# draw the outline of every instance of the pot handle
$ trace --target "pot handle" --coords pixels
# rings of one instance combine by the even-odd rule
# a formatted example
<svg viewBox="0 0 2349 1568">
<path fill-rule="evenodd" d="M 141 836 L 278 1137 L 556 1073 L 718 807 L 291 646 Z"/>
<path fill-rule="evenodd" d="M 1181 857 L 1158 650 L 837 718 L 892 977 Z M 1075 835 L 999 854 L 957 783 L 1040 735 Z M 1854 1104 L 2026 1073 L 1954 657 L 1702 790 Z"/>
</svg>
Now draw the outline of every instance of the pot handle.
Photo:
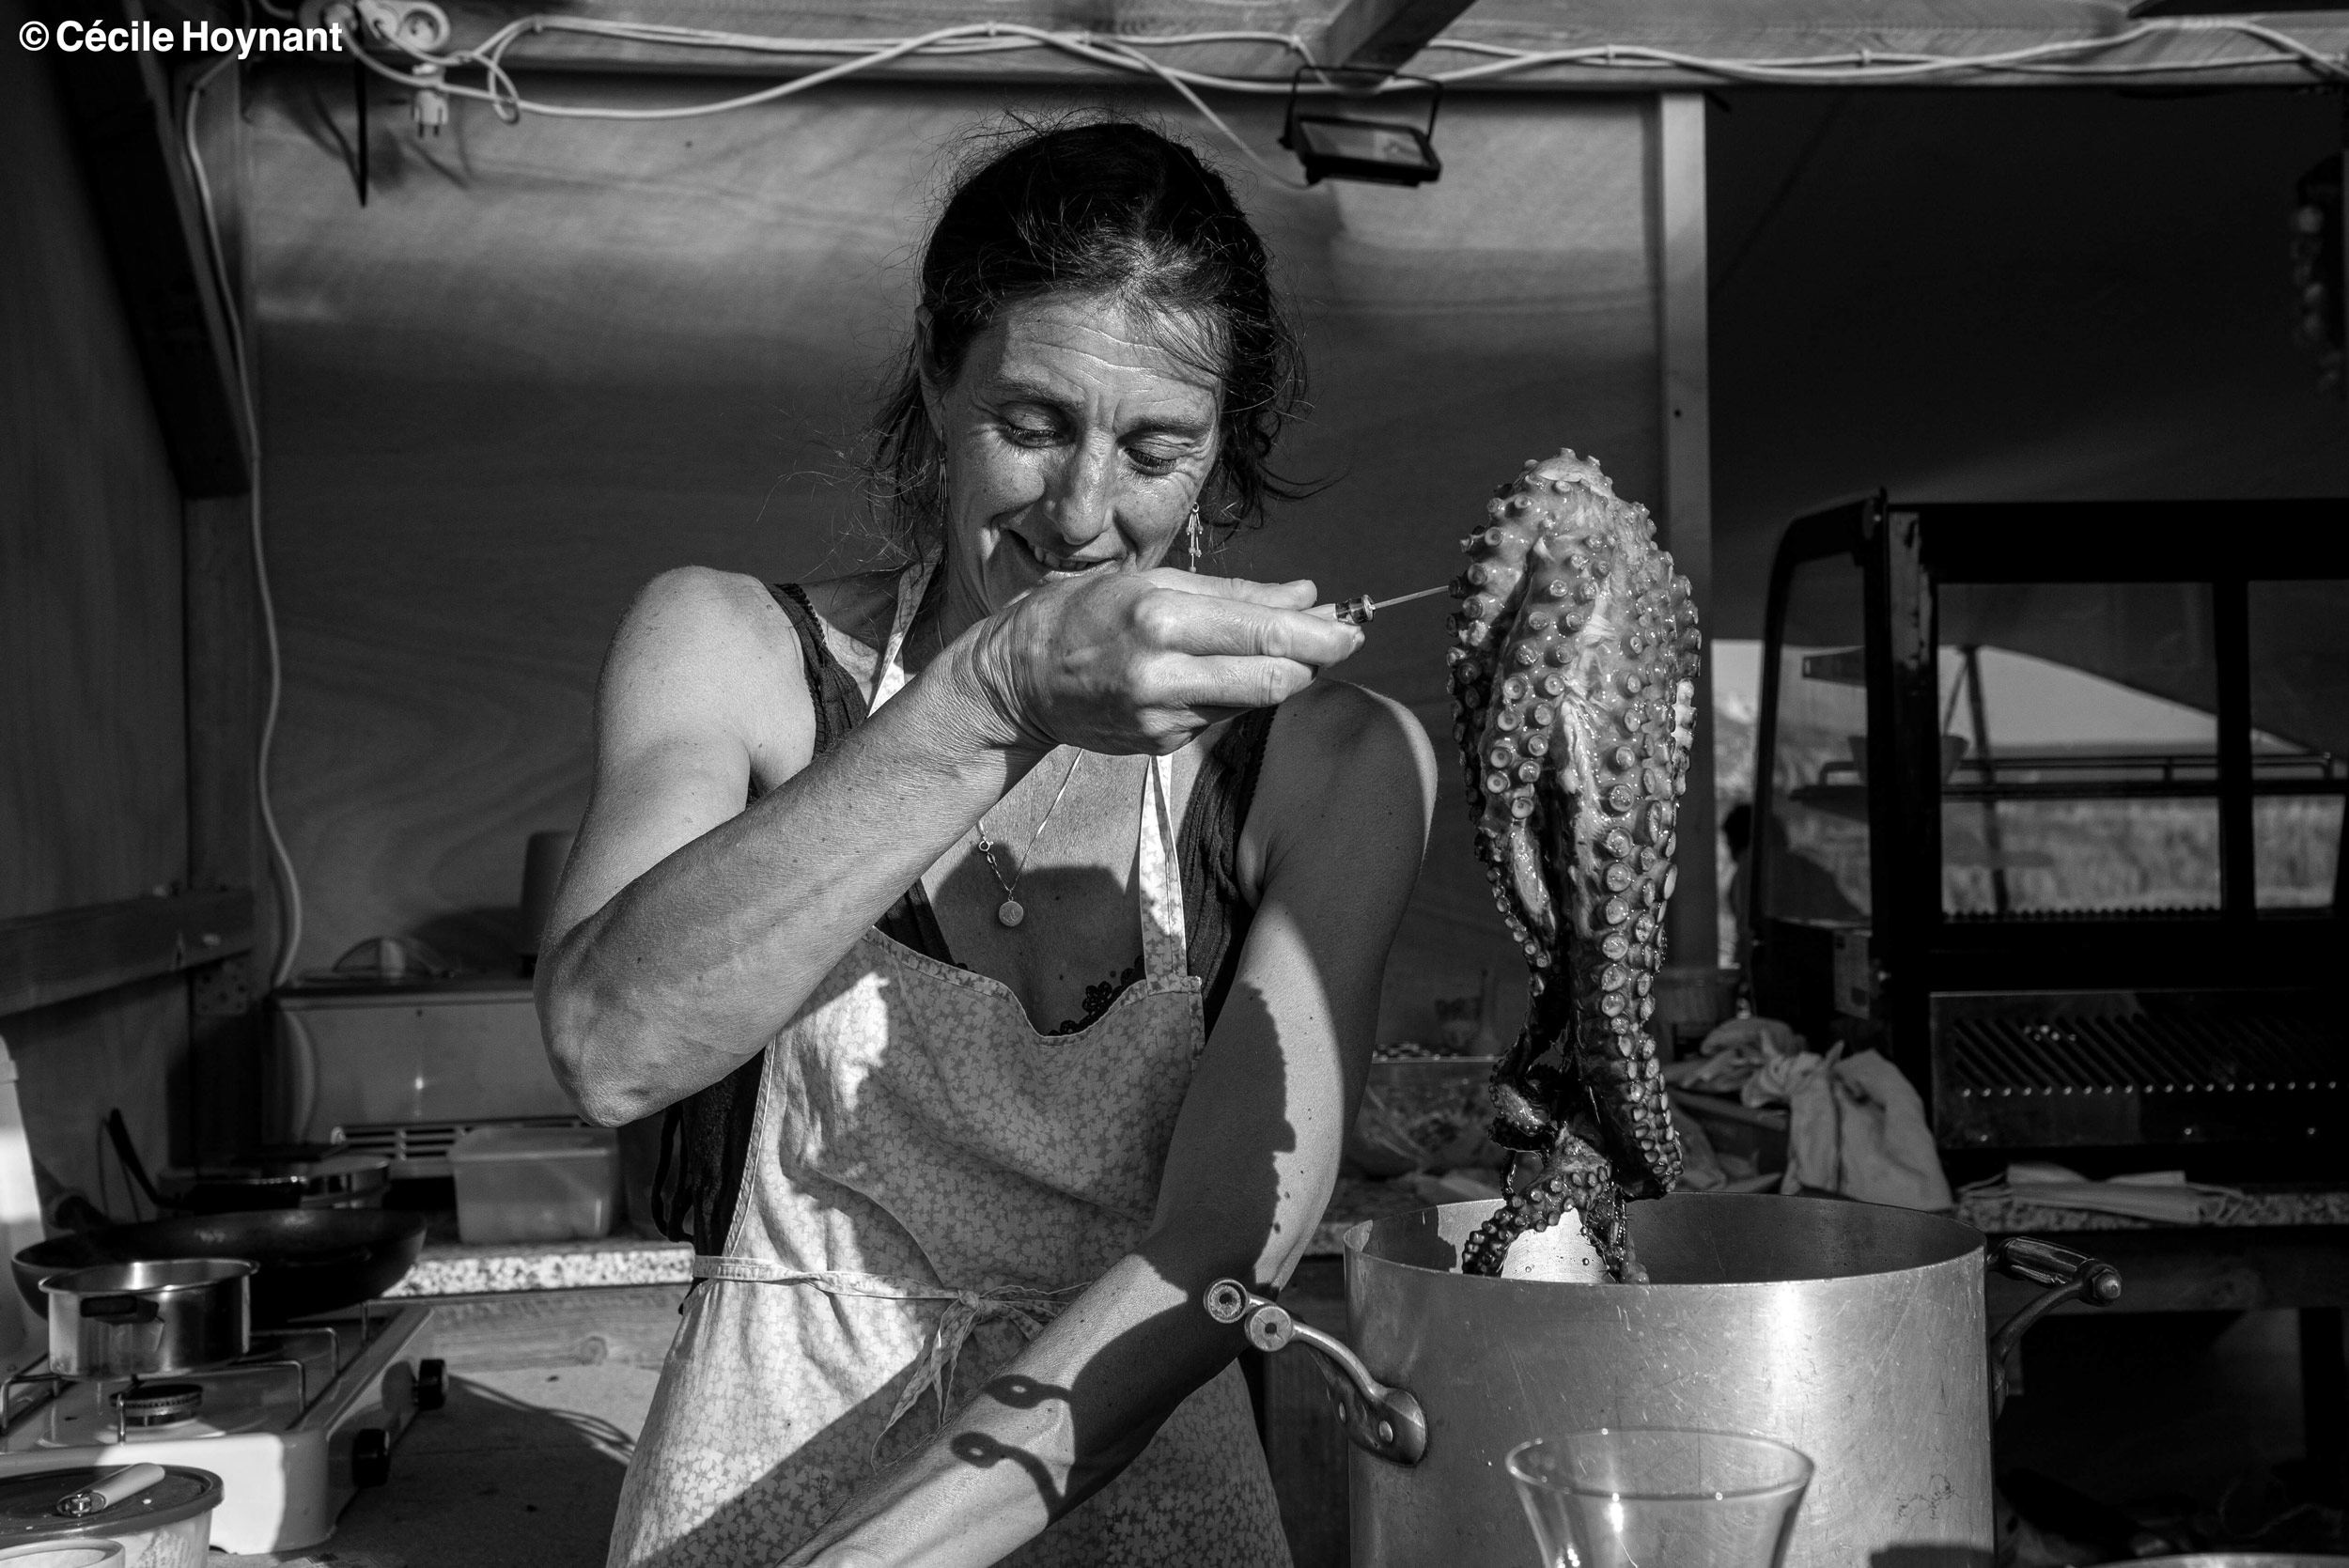
<svg viewBox="0 0 2349 1568">
<path fill-rule="evenodd" d="M 145 1323 L 156 1321 L 160 1314 L 158 1305 L 148 1297 L 125 1293 L 84 1297 L 78 1304 L 78 1314 L 85 1319 L 114 1323 Z"/>
<path fill-rule="evenodd" d="M 2028 1236 L 2013 1236 L 2000 1241 L 1987 1253 L 1988 1265 L 2010 1278 L 2050 1287 L 2015 1313 L 1990 1336 L 1988 1349 L 1991 1406 L 1994 1421 L 2001 1412 L 2007 1396 L 2006 1360 L 2017 1343 L 2037 1321 L 2064 1301 L 2077 1299 L 2101 1309 L 2119 1299 L 2123 1289 L 2122 1277 L 2112 1265 L 2072 1250 Z"/>
<path fill-rule="evenodd" d="M 1381 1384 L 1343 1341 L 1294 1319 L 1279 1303 L 1253 1294 L 1237 1280 L 1223 1279 L 1210 1286 L 1202 1299 L 1206 1310 L 1218 1323 L 1239 1326 L 1250 1345 L 1268 1353 L 1281 1351 L 1294 1340 L 1315 1352 L 1315 1363 L 1332 1391 L 1348 1438 L 1365 1452 L 1407 1466 L 1416 1465 L 1426 1453 L 1427 1425 L 1419 1401 L 1407 1390 Z"/>
</svg>

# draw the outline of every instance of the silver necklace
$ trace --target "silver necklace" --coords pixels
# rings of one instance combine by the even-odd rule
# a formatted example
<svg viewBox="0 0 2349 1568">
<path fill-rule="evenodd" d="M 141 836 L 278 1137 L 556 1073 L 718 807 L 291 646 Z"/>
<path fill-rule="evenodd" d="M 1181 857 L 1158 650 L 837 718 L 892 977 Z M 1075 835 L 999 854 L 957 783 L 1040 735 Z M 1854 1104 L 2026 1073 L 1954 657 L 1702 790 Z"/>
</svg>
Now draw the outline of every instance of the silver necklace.
<svg viewBox="0 0 2349 1568">
<path fill-rule="evenodd" d="M 996 846 L 988 840 L 983 815 L 977 824 L 977 845 L 1005 896 L 997 910 L 999 922 L 1006 927 L 1017 927 L 1024 921 L 1025 909 L 1016 897 L 1017 885 L 1032 860 L 1036 844 L 1066 792 L 1084 754 L 1083 749 L 1077 749 L 1067 772 L 1034 831 L 1029 848 L 1012 877 L 1006 881 L 996 857 Z"/>
</svg>

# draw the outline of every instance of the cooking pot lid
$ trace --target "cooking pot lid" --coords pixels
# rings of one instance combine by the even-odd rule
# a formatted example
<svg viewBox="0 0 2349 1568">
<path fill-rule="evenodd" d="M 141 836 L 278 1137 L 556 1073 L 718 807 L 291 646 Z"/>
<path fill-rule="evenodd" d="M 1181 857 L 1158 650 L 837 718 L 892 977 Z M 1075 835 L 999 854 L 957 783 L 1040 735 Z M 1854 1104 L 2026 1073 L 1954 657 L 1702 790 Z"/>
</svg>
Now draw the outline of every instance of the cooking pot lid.
<svg viewBox="0 0 2349 1568">
<path fill-rule="evenodd" d="M 189 1467 L 167 1467 L 163 1480 L 102 1512 L 77 1518 L 60 1515 L 54 1511 L 58 1500 L 119 1471 L 121 1465 L 52 1469 L 0 1477 L 0 1546 L 86 1536 L 117 1537 L 158 1529 L 214 1510 L 223 1498 L 223 1483 L 211 1472 Z"/>
</svg>

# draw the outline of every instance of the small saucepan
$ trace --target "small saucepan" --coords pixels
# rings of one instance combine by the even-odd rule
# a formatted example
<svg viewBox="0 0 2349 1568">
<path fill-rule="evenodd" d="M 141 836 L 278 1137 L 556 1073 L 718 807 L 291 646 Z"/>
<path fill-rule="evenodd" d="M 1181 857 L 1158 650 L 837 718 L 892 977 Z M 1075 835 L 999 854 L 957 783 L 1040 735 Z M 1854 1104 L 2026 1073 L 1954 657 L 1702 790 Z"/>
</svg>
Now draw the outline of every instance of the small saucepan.
<svg viewBox="0 0 2349 1568">
<path fill-rule="evenodd" d="M 190 1258 L 170 1261 L 107 1264 L 64 1273 L 41 1281 L 48 1306 L 50 1360 L 54 1371 L 70 1375 L 93 1377 L 148 1376 L 181 1373 L 231 1360 L 250 1350 L 250 1281 L 257 1265 L 241 1259 Z"/>
</svg>

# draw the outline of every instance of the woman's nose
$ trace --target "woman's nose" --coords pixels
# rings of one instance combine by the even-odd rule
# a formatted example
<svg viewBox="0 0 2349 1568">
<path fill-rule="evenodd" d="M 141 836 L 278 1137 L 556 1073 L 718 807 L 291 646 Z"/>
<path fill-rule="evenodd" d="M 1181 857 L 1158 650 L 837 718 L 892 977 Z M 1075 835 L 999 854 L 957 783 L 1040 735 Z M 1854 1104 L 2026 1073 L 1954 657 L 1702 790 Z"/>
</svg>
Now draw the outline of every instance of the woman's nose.
<svg viewBox="0 0 2349 1568">
<path fill-rule="evenodd" d="M 1047 511 L 1057 535 L 1070 547 L 1081 547 L 1112 526 L 1116 502 L 1116 454 L 1113 443 L 1088 442 L 1079 443 L 1059 467 L 1047 492 Z"/>
</svg>

